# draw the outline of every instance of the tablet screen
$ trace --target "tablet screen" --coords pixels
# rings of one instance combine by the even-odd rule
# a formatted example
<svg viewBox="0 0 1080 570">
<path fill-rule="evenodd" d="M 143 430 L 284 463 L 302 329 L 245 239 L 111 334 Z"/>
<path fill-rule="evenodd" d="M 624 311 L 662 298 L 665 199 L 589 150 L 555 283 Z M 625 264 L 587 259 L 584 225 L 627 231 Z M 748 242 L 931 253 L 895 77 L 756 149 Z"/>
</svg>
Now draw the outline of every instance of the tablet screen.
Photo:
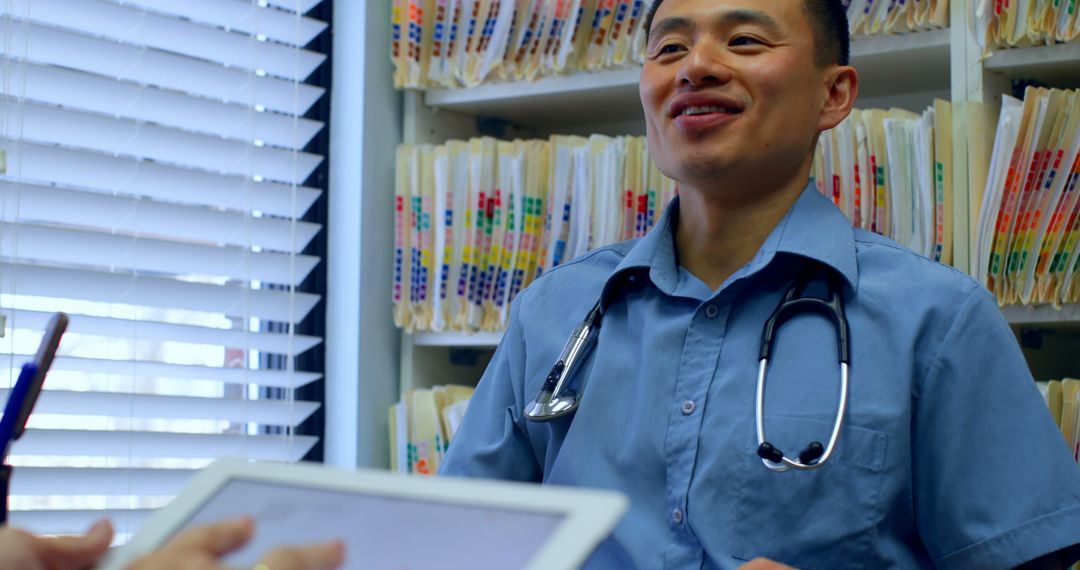
<svg viewBox="0 0 1080 570">
<path fill-rule="evenodd" d="M 187 521 L 185 526 L 208 523 L 235 516 L 250 515 L 257 521 L 255 535 L 250 543 L 224 560 L 225 564 L 252 567 L 263 553 L 277 545 L 295 545 L 339 539 L 346 544 L 346 568 L 369 568 L 377 570 L 407 570 L 433 568 L 521 568 L 531 559 L 564 518 L 560 515 L 451 504 L 240 480 L 233 480 L 226 484 Z"/>
</svg>

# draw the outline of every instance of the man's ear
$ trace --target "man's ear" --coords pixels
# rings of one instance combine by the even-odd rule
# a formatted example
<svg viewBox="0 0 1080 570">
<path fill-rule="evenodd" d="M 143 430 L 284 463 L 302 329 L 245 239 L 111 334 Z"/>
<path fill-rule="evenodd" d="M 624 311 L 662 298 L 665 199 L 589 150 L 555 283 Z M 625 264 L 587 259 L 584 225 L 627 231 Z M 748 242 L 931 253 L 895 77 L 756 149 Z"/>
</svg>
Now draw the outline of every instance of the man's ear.
<svg viewBox="0 0 1080 570">
<path fill-rule="evenodd" d="M 820 131 L 832 129 L 846 118 L 853 107 L 858 94 L 858 74 L 852 66 L 837 66 L 829 70 L 826 80 L 827 97 L 822 108 L 818 127 Z"/>
</svg>

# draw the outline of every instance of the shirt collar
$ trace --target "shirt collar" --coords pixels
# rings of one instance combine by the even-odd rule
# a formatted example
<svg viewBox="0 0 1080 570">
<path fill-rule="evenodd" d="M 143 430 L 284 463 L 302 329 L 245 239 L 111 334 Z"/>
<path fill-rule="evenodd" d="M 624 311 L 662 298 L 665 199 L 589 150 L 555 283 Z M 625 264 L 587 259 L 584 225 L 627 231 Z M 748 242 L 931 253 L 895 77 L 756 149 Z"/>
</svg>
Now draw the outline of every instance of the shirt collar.
<svg viewBox="0 0 1080 570">
<path fill-rule="evenodd" d="M 811 180 L 786 215 L 772 231 L 751 262 L 732 277 L 737 278 L 757 272 L 771 263 L 778 253 L 792 254 L 822 263 L 836 270 L 851 287 L 855 287 L 858 275 L 853 229 L 850 222 L 831 201 L 818 192 Z M 634 281 L 645 275 L 663 292 L 670 295 L 676 288 L 680 279 L 674 233 L 678 218 L 679 200 L 677 196 L 665 209 L 654 228 L 632 247 L 606 282 L 601 299 L 602 309 L 606 310 L 612 294 L 621 291 L 627 280 Z"/>
</svg>

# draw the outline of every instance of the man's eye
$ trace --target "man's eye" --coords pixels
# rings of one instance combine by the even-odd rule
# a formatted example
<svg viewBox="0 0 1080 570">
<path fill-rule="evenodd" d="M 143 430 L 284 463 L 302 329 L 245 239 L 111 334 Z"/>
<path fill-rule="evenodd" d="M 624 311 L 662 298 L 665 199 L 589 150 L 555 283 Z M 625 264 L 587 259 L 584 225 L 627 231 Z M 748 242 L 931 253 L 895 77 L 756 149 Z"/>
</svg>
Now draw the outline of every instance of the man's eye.
<svg viewBox="0 0 1080 570">
<path fill-rule="evenodd" d="M 666 44 L 657 49 L 657 54 L 660 55 L 672 53 L 675 53 L 681 49 L 681 46 L 677 44 Z"/>
<path fill-rule="evenodd" d="M 762 42 L 756 38 L 749 36 L 736 36 L 731 39 L 729 43 L 733 46 L 741 46 L 762 45 Z"/>
</svg>

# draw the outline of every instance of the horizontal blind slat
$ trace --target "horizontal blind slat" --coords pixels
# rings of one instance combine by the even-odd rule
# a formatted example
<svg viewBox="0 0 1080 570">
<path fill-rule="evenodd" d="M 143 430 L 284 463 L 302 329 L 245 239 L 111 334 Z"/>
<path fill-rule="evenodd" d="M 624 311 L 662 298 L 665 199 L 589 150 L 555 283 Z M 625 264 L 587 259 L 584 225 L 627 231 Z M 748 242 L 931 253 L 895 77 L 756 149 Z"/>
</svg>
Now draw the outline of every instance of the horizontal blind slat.
<svg viewBox="0 0 1080 570">
<path fill-rule="evenodd" d="M 149 236 L 165 239 L 233 246 L 256 246 L 265 250 L 298 253 L 304 250 L 321 229 L 320 225 L 307 222 L 265 217 L 253 217 L 242 213 L 222 211 L 198 206 L 188 206 L 46 186 L 0 181 L 0 223 L 32 222 L 92 228 L 132 235 Z"/>
<path fill-rule="evenodd" d="M 142 46 L 238 68 L 251 72 L 259 70 L 272 75 L 295 81 L 303 81 L 326 59 L 324 55 L 294 47 L 258 40 L 252 36 L 149 12 L 129 6 L 106 1 L 84 0 L 13 0 L 0 5 L 0 15 L 8 15 L 17 21 L 23 19 L 48 26 L 66 29 L 93 36 L 106 38 L 119 43 Z"/>
<path fill-rule="evenodd" d="M 302 184 L 322 161 L 322 157 L 314 154 L 267 147 L 258 147 L 242 142 L 141 123 L 36 104 L 0 100 L 0 123 L 17 124 L 22 141 L 51 144 L 145 160 L 228 175 L 256 176 L 289 184 Z"/>
<path fill-rule="evenodd" d="M 274 41 L 301 46 L 307 45 L 328 27 L 326 23 L 315 19 L 296 15 L 279 10 L 263 8 L 248 0 L 124 0 L 125 3 L 139 6 L 151 10 L 210 24 L 227 29 L 232 29 L 253 35 L 261 34 Z"/>
<path fill-rule="evenodd" d="M 146 509 L 131 510 L 58 510 L 10 511 L 10 525 L 39 534 L 47 535 L 66 534 L 83 534 L 97 521 L 103 518 L 111 520 L 117 532 L 133 532 L 144 525 L 154 511 Z"/>
<path fill-rule="evenodd" d="M 89 358 L 69 356 L 57 356 L 53 361 L 52 370 L 105 374 L 112 374 L 129 377 L 139 380 L 153 378 L 174 378 L 184 380 L 205 380 L 244 385 L 250 384 L 271 388 L 297 388 L 320 379 L 322 374 L 311 372 L 259 369 L 252 369 L 175 364 L 158 362 Z M 32 354 L 0 354 L 0 370 L 11 369 L 30 361 Z"/>
<path fill-rule="evenodd" d="M 256 211 L 275 216 L 302 218 L 321 194 L 320 190 L 271 182 L 255 182 L 248 178 L 207 173 L 88 152 L 0 139 L 0 150 L 7 152 L 7 172 L 0 180 L 48 183 L 106 194 L 121 194 L 180 204 L 203 206 L 245 212 Z M 56 164 L 62 164 L 66 167 L 58 170 Z"/>
<path fill-rule="evenodd" d="M 259 290 L 188 282 L 165 278 L 48 267 L 11 263 L 0 259 L 0 291 L 15 294 L 30 294 L 38 296 L 115 303 L 218 313 L 230 316 L 254 317 L 268 320 L 296 323 L 303 319 L 318 303 L 320 296 L 314 294 L 263 289 Z"/>
<path fill-rule="evenodd" d="M 264 1 L 270 6 L 295 12 L 299 14 L 305 14 L 324 0 L 260 0 L 260 2 Z"/>
<path fill-rule="evenodd" d="M 167 496 L 178 494 L 196 472 L 190 469 L 112 468 L 76 468 L 15 466 L 11 482 L 11 494 L 27 496 L 88 496 L 124 496 L 128 495 Z"/>
<path fill-rule="evenodd" d="M 324 126 L 322 122 L 270 112 L 257 112 L 246 106 L 221 102 L 54 66 L 25 63 L 11 66 L 7 80 L 0 85 L 0 94 L 68 108 L 161 125 L 251 143 L 258 141 L 271 146 L 292 149 L 303 149 Z"/>
<path fill-rule="evenodd" d="M 255 350 L 269 354 L 298 355 L 322 343 L 321 337 L 268 332 L 254 332 L 141 320 L 103 317 L 77 314 L 71 314 L 68 329 L 68 334 L 84 334 L 110 337 L 118 339 L 154 342 L 166 341 L 208 345 L 247 350 Z M 39 334 L 43 332 L 53 313 L 27 310 L 6 310 L 7 326 L 12 329 L 31 330 Z"/>
<path fill-rule="evenodd" d="M 226 68 L 220 65 L 153 50 L 117 44 L 108 40 L 32 24 L 9 24 L 3 30 L 10 40 L 0 43 L 0 53 L 11 59 L 60 66 L 211 99 L 298 116 L 304 115 L 325 93 L 323 88 L 271 77 L 257 77 L 244 70 Z"/>
<path fill-rule="evenodd" d="M 150 432 L 28 429 L 12 448 L 14 454 L 29 456 L 106 457 L 142 459 L 205 459 L 225 457 L 244 457 L 255 460 L 296 462 L 303 458 L 318 440 L 312 436 L 249 435 L 235 434 L 193 434 Z"/>
<path fill-rule="evenodd" d="M 107 392 L 88 392 L 46 389 L 41 394 L 34 410 L 34 414 L 56 414 L 61 415 L 177 419 L 220 420 L 239 423 L 252 422 L 264 425 L 296 427 L 313 414 L 319 407 L 317 403 L 305 401 L 271 400 L 252 400 L 224 398 L 169 396 Z M 11 390 L 0 388 L 0 399 L 5 402 Z"/>
<path fill-rule="evenodd" d="M 190 244 L 92 231 L 47 227 L 15 223 L 0 224 L 0 257 L 38 263 L 85 266 L 91 269 L 104 269 L 177 276 L 200 275 L 247 282 L 254 280 L 278 284 L 298 286 L 320 261 L 318 257 L 271 252 L 253 252 L 242 248 Z"/>
</svg>

